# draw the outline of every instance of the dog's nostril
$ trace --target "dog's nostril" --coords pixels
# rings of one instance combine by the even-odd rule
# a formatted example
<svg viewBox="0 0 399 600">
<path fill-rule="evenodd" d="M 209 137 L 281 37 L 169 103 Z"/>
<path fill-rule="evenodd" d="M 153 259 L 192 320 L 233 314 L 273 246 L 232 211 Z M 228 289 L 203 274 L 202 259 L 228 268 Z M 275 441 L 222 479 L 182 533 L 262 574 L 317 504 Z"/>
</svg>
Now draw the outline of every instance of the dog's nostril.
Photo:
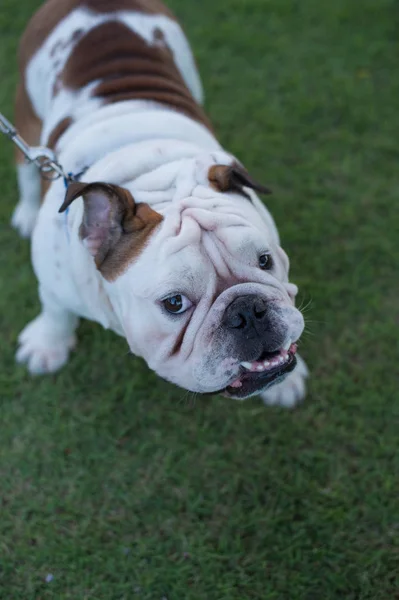
<svg viewBox="0 0 399 600">
<path fill-rule="evenodd" d="M 263 298 L 252 295 L 245 296 L 236 298 L 226 309 L 223 320 L 223 324 L 228 328 L 242 331 L 253 328 L 266 326 L 268 307 L 267 303 Z"/>
<path fill-rule="evenodd" d="M 266 312 L 266 310 L 265 309 L 261 310 L 254 308 L 254 314 L 255 318 L 259 320 L 263 318 L 265 316 Z"/>
<path fill-rule="evenodd" d="M 241 329 L 246 327 L 247 321 L 244 316 L 244 315 L 243 315 L 239 313 L 236 314 L 230 318 L 230 327 L 236 329 Z"/>
</svg>

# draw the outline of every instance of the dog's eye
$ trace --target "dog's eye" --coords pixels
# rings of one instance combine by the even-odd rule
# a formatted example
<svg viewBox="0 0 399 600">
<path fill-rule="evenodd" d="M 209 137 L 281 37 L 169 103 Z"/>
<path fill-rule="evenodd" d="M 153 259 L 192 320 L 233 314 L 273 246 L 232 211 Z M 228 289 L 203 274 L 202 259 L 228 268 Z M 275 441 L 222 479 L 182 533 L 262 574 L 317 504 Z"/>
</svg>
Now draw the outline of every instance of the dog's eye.
<svg viewBox="0 0 399 600">
<path fill-rule="evenodd" d="M 188 298 L 181 294 L 177 294 L 167 298 L 162 301 L 165 308 L 169 313 L 176 314 L 181 314 L 185 312 L 190 308 L 192 304 Z"/>
<path fill-rule="evenodd" d="M 259 267 L 263 270 L 269 270 L 271 269 L 273 265 L 273 261 L 271 255 L 267 253 L 263 253 L 259 258 Z"/>
</svg>

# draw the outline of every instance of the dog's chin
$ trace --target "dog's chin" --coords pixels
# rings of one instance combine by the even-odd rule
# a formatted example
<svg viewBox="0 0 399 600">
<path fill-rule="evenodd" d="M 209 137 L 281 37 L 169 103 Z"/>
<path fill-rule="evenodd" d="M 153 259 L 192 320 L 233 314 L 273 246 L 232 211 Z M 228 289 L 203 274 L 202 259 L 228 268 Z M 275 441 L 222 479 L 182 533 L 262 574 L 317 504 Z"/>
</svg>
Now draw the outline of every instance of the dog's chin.
<svg viewBox="0 0 399 600">
<path fill-rule="evenodd" d="M 241 375 L 235 381 L 234 386 L 228 386 L 221 392 L 223 396 L 234 399 L 243 400 L 252 396 L 259 394 L 274 385 L 283 381 L 289 373 L 295 369 L 297 363 L 295 355 L 283 366 L 278 367 L 266 373 L 252 373 L 248 372 Z"/>
</svg>

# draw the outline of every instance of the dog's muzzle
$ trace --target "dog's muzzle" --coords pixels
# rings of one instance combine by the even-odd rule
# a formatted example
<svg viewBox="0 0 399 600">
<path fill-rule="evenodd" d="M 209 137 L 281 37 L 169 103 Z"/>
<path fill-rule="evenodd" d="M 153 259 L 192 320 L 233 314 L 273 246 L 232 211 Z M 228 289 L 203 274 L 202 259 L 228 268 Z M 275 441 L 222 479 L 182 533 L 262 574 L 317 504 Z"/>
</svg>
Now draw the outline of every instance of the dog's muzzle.
<svg viewBox="0 0 399 600">
<path fill-rule="evenodd" d="M 285 328 L 278 325 L 275 312 L 265 299 L 254 295 L 239 296 L 227 307 L 222 320 L 222 327 L 227 330 L 234 339 L 235 343 L 240 350 L 240 355 L 245 356 L 245 360 L 255 360 L 259 355 L 259 349 L 263 352 L 273 353 L 281 348 L 285 340 L 286 333 Z"/>
<path fill-rule="evenodd" d="M 241 359 L 239 377 L 226 388 L 225 394 L 237 398 L 244 398 L 254 394 L 284 379 L 296 366 L 296 344 L 287 341 L 288 330 L 284 320 L 279 317 L 279 310 L 275 303 L 271 303 L 258 295 L 246 295 L 238 297 L 232 301 L 226 309 L 222 321 L 222 326 L 235 348 L 235 355 Z"/>
</svg>

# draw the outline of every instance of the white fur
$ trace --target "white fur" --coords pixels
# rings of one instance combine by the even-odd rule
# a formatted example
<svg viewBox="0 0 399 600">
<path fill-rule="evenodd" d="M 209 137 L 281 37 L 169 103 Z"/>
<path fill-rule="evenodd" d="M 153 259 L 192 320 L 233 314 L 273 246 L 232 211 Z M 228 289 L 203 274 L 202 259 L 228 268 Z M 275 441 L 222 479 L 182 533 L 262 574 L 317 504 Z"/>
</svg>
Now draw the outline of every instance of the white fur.
<svg viewBox="0 0 399 600">
<path fill-rule="evenodd" d="M 103 99 L 92 97 L 91 93 L 97 84 L 97 81 L 84 87 L 77 91 L 73 91 L 63 88 L 58 93 L 53 100 L 48 114 L 44 120 L 44 124 L 41 135 L 41 144 L 46 145 L 51 133 L 62 120 L 69 117 L 78 122 L 87 115 L 91 115 L 103 105 Z"/>
<path fill-rule="evenodd" d="M 103 120 L 86 123 L 86 119 L 82 119 L 72 126 L 60 140 L 59 149 L 60 159 L 67 171 L 78 172 L 86 166 L 94 163 L 115 150 L 122 148 L 128 144 L 146 141 L 172 140 L 197 144 L 197 149 L 219 150 L 220 146 L 213 136 L 203 125 L 169 109 L 162 110 L 144 109 L 127 115 L 125 111 L 124 102 L 114 105 L 114 110 L 109 114 L 105 107 L 97 112 L 105 111 Z M 121 112 L 116 112 L 119 107 Z"/>
<path fill-rule="evenodd" d="M 59 159 L 67 171 L 77 172 L 90 164 L 83 181 L 105 181 L 124 186 L 131 191 L 136 202 L 147 202 L 164 217 L 162 223 L 136 261 L 113 282 L 107 282 L 96 268 L 93 258 L 78 236 L 83 216 L 83 199 L 74 200 L 67 215 L 57 213 L 65 192 L 61 180 L 51 186 L 38 217 L 32 239 L 32 260 L 41 287 L 42 313 L 22 334 L 17 359 L 27 363 L 31 373 L 52 372 L 64 364 L 74 343 L 74 332 L 78 317 L 89 318 L 125 337 L 132 352 L 145 358 L 150 367 L 163 377 L 187 389 L 202 392 L 212 392 L 230 385 L 240 371 L 240 359 L 232 354 L 217 336 L 225 309 L 238 296 L 255 293 L 279 308 L 275 315 L 276 323 L 286 328 L 286 341 L 298 339 L 303 329 L 303 318 L 293 305 L 293 286 L 288 283 L 288 259 L 280 247 L 278 233 L 271 215 L 251 190 L 252 203 L 242 195 L 217 193 L 208 183 L 208 170 L 214 164 L 230 165 L 234 158 L 222 149 L 216 139 L 205 127 L 183 115 L 152 102 L 131 101 L 103 107 L 89 98 L 87 88 L 73 94 L 63 89 L 52 103 L 50 93 L 60 65 L 64 64 L 71 50 L 67 43 L 76 29 L 89 29 L 111 17 L 79 9 L 61 22 L 29 64 L 27 82 L 35 109 L 44 119 L 44 136 L 66 115 L 78 120 L 59 140 Z M 137 14 L 113 13 L 111 18 L 118 18 L 152 44 L 155 27 L 160 27 L 173 50 L 176 62 L 195 96 L 200 99 L 201 87 L 188 45 L 179 27 L 166 17 Z M 302 394 L 303 366 L 301 361 L 298 369 L 286 379 L 273 397 L 267 391 L 266 402 L 290 405 Z M 161 309 L 162 298 L 173 293 L 182 293 L 192 301 L 194 311 L 178 320 L 168 317 Z M 258 255 L 265 250 L 272 252 L 275 263 L 273 274 L 258 269 Z M 60 49 L 57 69 L 49 53 L 58 40 Z M 179 352 L 173 351 L 184 325 L 185 333 Z"/>
</svg>

